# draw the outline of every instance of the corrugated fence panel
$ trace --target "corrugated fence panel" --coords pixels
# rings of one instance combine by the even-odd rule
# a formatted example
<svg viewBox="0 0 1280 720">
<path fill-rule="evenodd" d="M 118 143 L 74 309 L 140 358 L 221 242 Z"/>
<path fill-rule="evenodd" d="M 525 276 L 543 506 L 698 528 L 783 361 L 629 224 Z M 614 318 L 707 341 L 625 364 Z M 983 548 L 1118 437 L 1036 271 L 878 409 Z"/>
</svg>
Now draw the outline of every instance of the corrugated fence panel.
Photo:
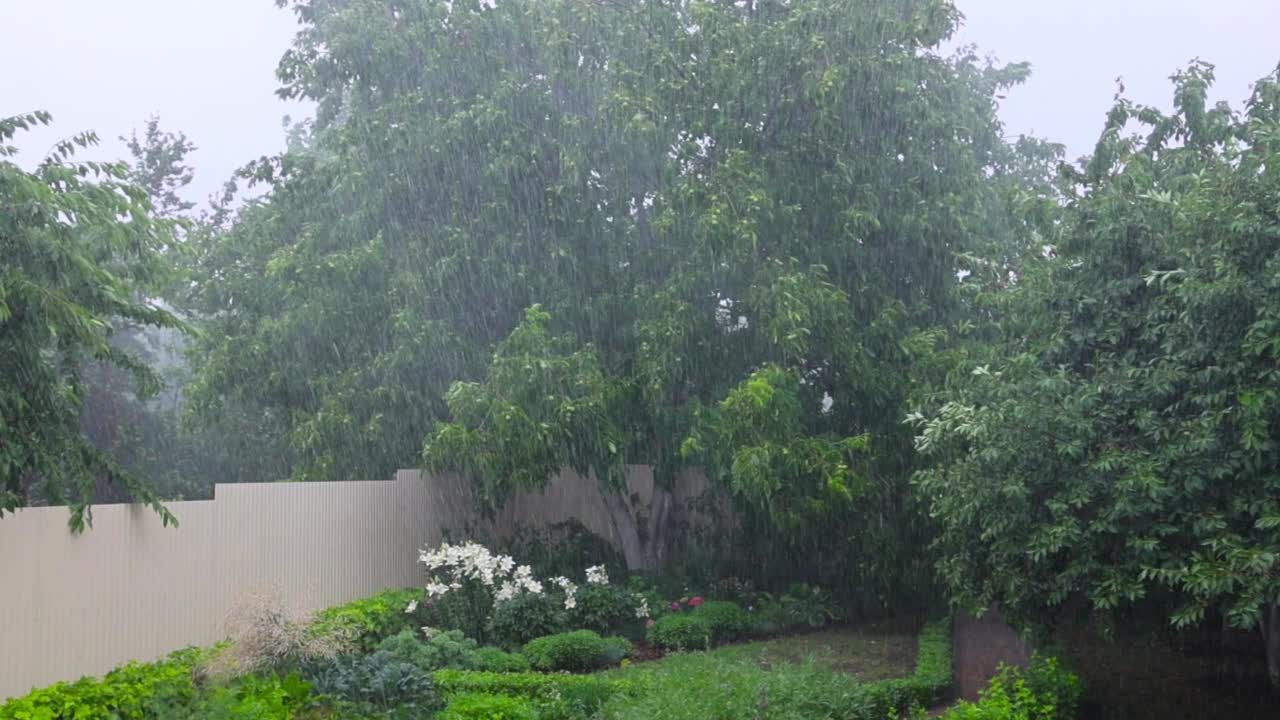
<svg viewBox="0 0 1280 720">
<path fill-rule="evenodd" d="M 93 528 L 78 536 L 69 534 L 65 507 L 27 508 L 0 520 L 0 701 L 55 682 L 103 673 L 129 660 L 148 661 L 182 647 L 208 645 L 225 637 L 226 617 L 238 604 L 255 595 L 270 594 L 288 609 L 306 613 L 391 588 L 417 585 L 423 576 L 416 562 L 418 548 L 472 531 L 505 535 L 521 525 L 543 525 L 577 517 L 589 530 L 617 542 L 595 483 L 570 472 L 561 473 L 543 492 L 518 495 L 492 524 L 477 518 L 468 484 L 456 475 L 424 476 L 416 471 L 399 471 L 394 481 L 218 484 L 212 501 L 175 502 L 167 505 L 179 520 L 179 528 L 163 528 L 155 514 L 137 505 L 95 505 Z M 628 468 L 629 489 L 643 499 L 652 495 L 653 475 L 649 467 Z M 705 488 L 705 481 L 695 477 L 687 487 Z"/>
</svg>

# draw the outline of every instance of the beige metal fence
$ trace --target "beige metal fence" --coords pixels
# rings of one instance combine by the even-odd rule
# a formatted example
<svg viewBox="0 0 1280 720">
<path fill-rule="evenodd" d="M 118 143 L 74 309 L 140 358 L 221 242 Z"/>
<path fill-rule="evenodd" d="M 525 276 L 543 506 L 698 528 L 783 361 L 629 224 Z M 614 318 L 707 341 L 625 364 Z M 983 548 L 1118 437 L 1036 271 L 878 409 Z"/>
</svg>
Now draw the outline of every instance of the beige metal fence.
<svg viewBox="0 0 1280 720">
<path fill-rule="evenodd" d="M 595 483 L 569 472 L 557 477 L 544 492 L 518 497 L 490 524 L 475 517 L 466 483 L 457 478 L 401 471 L 393 481 L 235 484 L 217 485 L 214 500 L 169 503 L 181 525 L 164 529 L 153 512 L 135 505 L 103 505 L 93 508 L 93 528 L 76 537 L 68 533 L 66 508 L 28 508 L 0 520 L 0 700 L 61 680 L 101 674 L 126 661 L 154 659 L 176 649 L 220 641 L 227 613 L 246 597 L 263 593 L 275 594 L 287 607 L 308 612 L 391 588 L 418 584 L 417 549 L 440 541 L 448 530 L 456 536 L 468 530 L 504 535 L 520 524 L 537 525 L 576 518 L 594 532 L 615 541 Z M 652 495 L 652 470 L 632 465 L 628 478 L 632 491 L 642 498 Z M 697 491 L 706 484 L 695 478 L 680 488 L 682 495 Z"/>
</svg>

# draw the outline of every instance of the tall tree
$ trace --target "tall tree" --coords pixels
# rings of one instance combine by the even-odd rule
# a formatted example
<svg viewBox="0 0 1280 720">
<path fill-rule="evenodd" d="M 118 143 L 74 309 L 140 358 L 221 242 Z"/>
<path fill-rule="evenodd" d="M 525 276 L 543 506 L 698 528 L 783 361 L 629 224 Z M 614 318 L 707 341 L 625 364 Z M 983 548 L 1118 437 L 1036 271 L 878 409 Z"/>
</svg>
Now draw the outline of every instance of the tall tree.
<svg viewBox="0 0 1280 720">
<path fill-rule="evenodd" d="M 705 464 L 747 503 L 782 506 L 774 492 L 806 495 L 789 505 L 835 518 L 857 509 L 860 491 L 884 489 L 865 504 L 903 511 L 912 435 L 901 427 L 900 335 L 948 316 L 960 253 L 978 246 L 1000 206 L 986 177 L 1001 170 L 1007 154 L 994 113 L 994 92 L 1025 73 L 935 52 L 958 21 L 954 7 L 942 0 L 616 3 L 585 0 L 449 4 L 414 0 L 308 0 L 292 3 L 304 27 L 280 66 L 284 94 L 316 100 L 319 109 L 310 146 L 255 166 L 273 190 L 212 248 L 204 292 L 211 327 L 202 350 L 198 401 L 214 415 L 229 397 L 264 399 L 264 422 L 297 453 L 297 478 L 384 476 L 425 452 L 430 465 L 466 469 L 497 498 L 511 459 L 545 470 L 553 457 L 595 473 L 639 567 L 661 561 L 663 534 L 644 530 L 654 513 L 628 506 L 614 479 L 625 462 L 651 463 L 658 469 L 660 509 L 680 468 Z M 776 381 L 792 417 L 766 439 L 716 429 L 715 410 L 740 384 Z M 711 436 L 751 443 L 808 444 L 815 457 L 775 488 L 732 471 L 734 454 L 703 453 Z M 517 356 L 546 369 L 522 377 L 512 369 Z M 500 408 L 528 416 L 501 428 L 493 412 Z M 567 413 L 587 401 L 598 423 Z M 527 458 L 503 458 L 503 447 L 522 448 Z M 539 472 L 519 482 L 533 487 L 547 479 Z M 794 526 L 799 516 L 778 513 L 777 522 Z"/>
<path fill-rule="evenodd" d="M 7 143 L 19 131 L 52 121 L 48 113 L 38 112 L 0 120 L 0 251 L 6 261 L 0 269 L 0 437 L 0 514 L 33 501 L 69 504 L 73 530 L 87 523 L 96 478 L 105 475 L 126 486 L 137 501 L 149 503 L 168 522 L 174 520 L 147 485 L 126 471 L 82 434 L 79 421 L 84 389 L 80 370 L 87 359 L 109 362 L 132 373 L 140 396 L 155 392 L 159 384 L 155 372 L 133 354 L 108 340 L 121 321 L 159 327 L 181 327 L 181 322 L 170 313 L 138 297 L 137 286 L 155 276 L 160 267 L 160 252 L 173 241 L 173 223 L 154 216 L 146 191 L 129 181 L 125 164 L 71 161 L 74 150 L 97 142 L 90 132 L 57 144 L 52 154 L 29 173 L 9 159 L 18 151 Z"/>
<path fill-rule="evenodd" d="M 1103 615 L 1141 603 L 1162 610 L 1174 626 L 1192 625 L 1214 612 L 1240 627 L 1262 629 L 1272 681 L 1280 681 L 1280 282 L 1280 71 L 1259 81 L 1243 113 L 1206 102 L 1213 67 L 1199 62 L 1176 75 L 1173 114 L 1118 98 L 1091 159 L 1080 169 L 1066 168 L 1068 203 L 1050 252 L 1028 259 L 1016 285 L 991 297 L 1000 333 L 920 416 L 917 443 L 936 463 L 919 477 L 919 487 L 940 527 L 938 569 L 955 602 L 974 608 L 997 602 L 1023 619 L 1047 622 L 1073 598 Z"/>
</svg>

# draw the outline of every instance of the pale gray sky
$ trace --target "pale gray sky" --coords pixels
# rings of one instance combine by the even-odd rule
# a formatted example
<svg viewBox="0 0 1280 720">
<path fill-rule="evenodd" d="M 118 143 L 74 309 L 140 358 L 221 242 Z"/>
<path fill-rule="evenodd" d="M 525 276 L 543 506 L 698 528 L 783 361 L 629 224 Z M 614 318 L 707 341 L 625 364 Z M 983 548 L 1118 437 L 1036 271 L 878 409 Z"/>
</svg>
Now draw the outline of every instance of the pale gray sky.
<svg viewBox="0 0 1280 720">
<path fill-rule="evenodd" d="M 203 201 L 243 162 L 283 149 L 282 115 L 302 116 L 308 109 L 276 99 L 274 68 L 294 33 L 293 16 L 269 0 L 0 0 L 0 117 L 40 108 L 55 114 L 55 128 L 19 138 L 26 164 L 34 161 L 58 139 L 84 129 L 95 129 L 104 141 L 95 158 L 123 158 L 126 150 L 115 140 L 156 112 L 167 129 L 184 131 L 201 148 L 191 159 L 198 173 L 190 197 Z M 1217 65 L 1219 82 L 1214 96 L 1238 103 L 1248 96 L 1248 85 L 1280 62 L 1280 0 L 957 0 L 968 21 L 957 39 L 1008 61 L 1031 61 L 1032 80 L 1012 93 L 1001 110 L 1010 134 L 1029 132 L 1066 144 L 1071 158 L 1089 151 L 1115 92 L 1115 78 L 1123 75 L 1130 98 L 1167 107 L 1170 94 L 1167 77 L 1196 55 Z"/>
</svg>

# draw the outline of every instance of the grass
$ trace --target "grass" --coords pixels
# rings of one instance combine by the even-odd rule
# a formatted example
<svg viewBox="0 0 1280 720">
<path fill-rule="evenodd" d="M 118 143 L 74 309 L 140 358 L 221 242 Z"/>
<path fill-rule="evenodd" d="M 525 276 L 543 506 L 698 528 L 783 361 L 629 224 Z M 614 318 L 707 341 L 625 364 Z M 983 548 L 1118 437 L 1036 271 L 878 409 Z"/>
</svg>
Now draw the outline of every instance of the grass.
<svg viewBox="0 0 1280 720">
<path fill-rule="evenodd" d="M 736 720 L 755 717 L 776 720 L 825 719 L 840 720 L 864 717 L 874 699 L 865 691 L 869 683 L 912 675 L 916 663 L 916 636 L 911 633 L 895 633 L 864 627 L 835 629 L 723 647 L 703 652 L 673 654 L 660 659 L 608 671 L 602 675 L 626 680 L 634 691 L 611 699 L 602 710 L 601 717 L 611 720 Z"/>
<path fill-rule="evenodd" d="M 864 682 L 907 676 L 913 671 L 916 653 L 916 638 L 914 633 L 889 633 L 874 627 L 828 629 L 804 634 L 719 648 L 709 653 L 728 661 L 751 661 L 765 671 L 780 663 L 802 664 L 811 662 L 816 666 L 851 675 Z"/>
</svg>

